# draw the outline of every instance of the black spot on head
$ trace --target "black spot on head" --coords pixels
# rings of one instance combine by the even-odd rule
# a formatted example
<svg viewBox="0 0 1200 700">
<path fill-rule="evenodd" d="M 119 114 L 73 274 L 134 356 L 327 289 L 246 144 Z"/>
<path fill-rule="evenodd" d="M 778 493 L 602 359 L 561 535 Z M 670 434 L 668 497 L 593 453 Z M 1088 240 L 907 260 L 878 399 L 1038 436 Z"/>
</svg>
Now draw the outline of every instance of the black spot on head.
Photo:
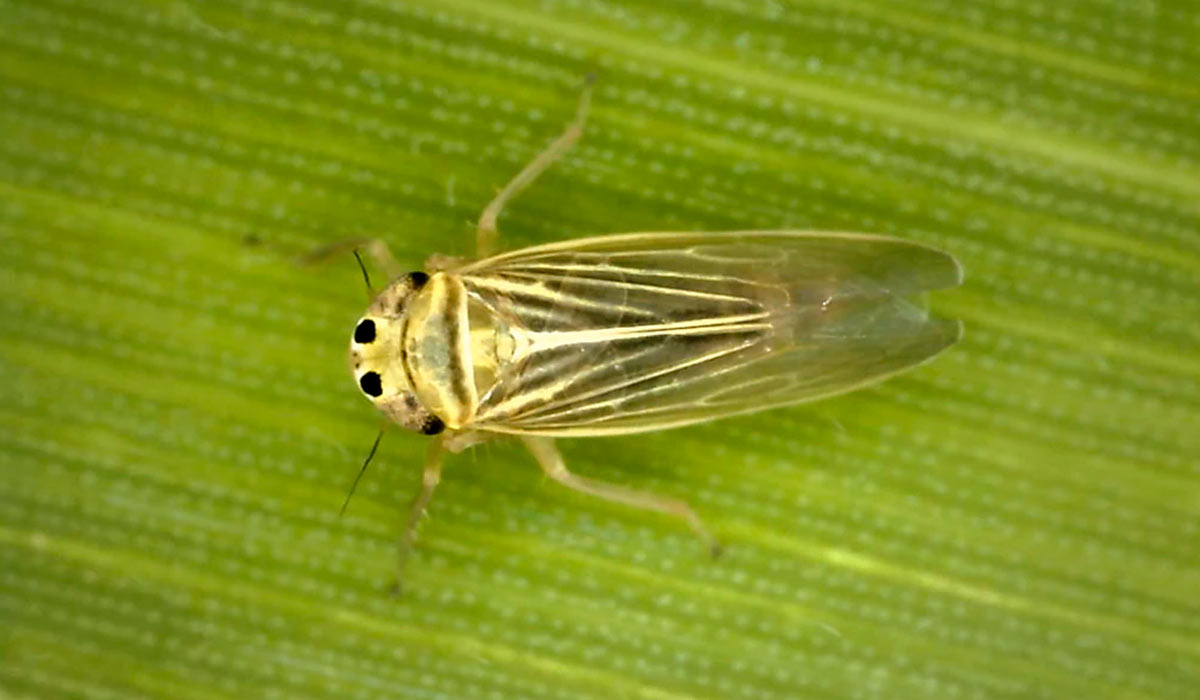
<svg viewBox="0 0 1200 700">
<path fill-rule="evenodd" d="M 355 342 L 361 344 L 368 344 L 374 341 L 376 337 L 376 327 L 374 321 L 370 319 L 364 319 L 356 326 L 353 337 Z"/>
<path fill-rule="evenodd" d="M 360 387 L 364 393 L 372 397 L 379 397 L 382 393 L 381 377 L 377 372 L 371 371 L 362 375 L 359 380 Z"/>
<path fill-rule="evenodd" d="M 420 430 L 420 432 L 426 435 L 435 435 L 441 433 L 445 428 L 445 424 L 440 418 L 430 415 L 425 421 Z"/>
<path fill-rule="evenodd" d="M 425 285 L 429 278 L 429 276 L 423 272 L 418 271 L 409 273 L 408 277 L 414 290 L 419 289 Z"/>
</svg>

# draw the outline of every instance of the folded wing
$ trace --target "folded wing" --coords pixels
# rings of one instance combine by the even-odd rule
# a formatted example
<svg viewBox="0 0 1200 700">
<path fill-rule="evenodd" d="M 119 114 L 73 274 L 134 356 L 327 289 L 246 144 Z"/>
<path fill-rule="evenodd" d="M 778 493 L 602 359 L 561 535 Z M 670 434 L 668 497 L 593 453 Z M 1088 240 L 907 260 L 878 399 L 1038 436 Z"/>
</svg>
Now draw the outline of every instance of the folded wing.
<svg viewBox="0 0 1200 700">
<path fill-rule="evenodd" d="M 474 424 L 489 431 L 566 436 L 616 434 L 659 429 L 821 398 L 865 386 L 927 361 L 961 337 L 960 323 L 931 317 L 914 296 L 961 283 L 961 269 L 953 257 L 933 248 L 893 238 L 858 234 L 785 232 L 623 234 L 536 247 L 479 261 L 459 271 L 470 294 L 523 336 L 517 353 L 497 374 L 495 384 L 481 397 Z"/>
</svg>

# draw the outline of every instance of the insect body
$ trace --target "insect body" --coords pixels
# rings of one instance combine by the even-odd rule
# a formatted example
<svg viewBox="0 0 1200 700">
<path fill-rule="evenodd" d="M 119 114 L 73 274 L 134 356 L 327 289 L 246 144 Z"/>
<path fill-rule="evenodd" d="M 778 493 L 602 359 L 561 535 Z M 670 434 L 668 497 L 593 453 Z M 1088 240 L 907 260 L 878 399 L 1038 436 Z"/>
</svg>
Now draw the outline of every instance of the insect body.
<svg viewBox="0 0 1200 700">
<path fill-rule="evenodd" d="M 836 394 L 882 379 L 930 358 L 959 338 L 959 323 L 933 318 L 907 297 L 918 292 L 956 284 L 960 273 L 953 259 L 936 250 L 896 239 L 854 234 L 758 231 L 729 233 L 652 233 L 605 236 L 530 248 L 437 272 L 406 274 L 379 295 L 355 330 L 350 350 L 359 387 L 389 418 L 406 427 L 433 435 L 444 430 L 561 437 L 618 434 L 667 428 Z"/>
<path fill-rule="evenodd" d="M 962 270 L 952 257 L 933 248 L 893 238 L 863 234 L 785 231 L 746 231 L 721 233 L 640 233 L 603 236 L 533 247 L 471 261 L 438 260 L 430 271 L 400 274 L 376 297 L 354 329 L 349 355 L 355 382 L 392 422 L 435 437 L 425 468 L 424 488 L 413 507 L 401 550 L 408 551 L 418 520 L 437 483 L 443 454 L 502 434 L 522 438 L 548 475 L 570 487 L 606 498 L 682 517 L 715 551 L 715 541 L 686 503 L 579 477 L 566 470 L 552 438 L 625 434 L 667 428 L 830 396 L 870 384 L 927 361 L 960 338 L 960 323 L 931 317 L 913 296 L 960 283 Z M 480 250 L 489 252 L 495 242 L 495 221 L 505 201 L 526 185 L 579 137 L 587 104 L 586 92 L 578 117 L 564 135 L 511 182 L 484 211 L 478 236 Z M 381 243 L 367 246 L 384 266 L 394 266 Z"/>
</svg>

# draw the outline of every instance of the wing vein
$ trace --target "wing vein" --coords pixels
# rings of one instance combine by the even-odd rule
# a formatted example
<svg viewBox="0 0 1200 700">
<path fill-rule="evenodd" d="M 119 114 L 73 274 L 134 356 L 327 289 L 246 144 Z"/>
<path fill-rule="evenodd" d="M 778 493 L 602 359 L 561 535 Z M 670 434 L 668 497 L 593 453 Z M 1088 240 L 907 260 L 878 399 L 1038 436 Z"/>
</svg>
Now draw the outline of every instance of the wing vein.
<svg viewBox="0 0 1200 700">
<path fill-rule="evenodd" d="M 514 348 L 496 363 L 493 382 L 482 391 L 476 416 L 483 430 L 558 435 L 618 434 L 676 426 L 834 395 L 873 383 L 929 360 L 959 339 L 960 324 L 931 316 L 915 295 L 960 283 L 962 271 L 955 259 L 935 249 L 897 239 L 870 235 L 812 232 L 738 232 L 718 234 L 674 233 L 620 235 L 540 246 L 471 263 L 460 271 L 470 294 L 495 317 L 475 325 L 494 329 L 494 346 Z"/>
</svg>

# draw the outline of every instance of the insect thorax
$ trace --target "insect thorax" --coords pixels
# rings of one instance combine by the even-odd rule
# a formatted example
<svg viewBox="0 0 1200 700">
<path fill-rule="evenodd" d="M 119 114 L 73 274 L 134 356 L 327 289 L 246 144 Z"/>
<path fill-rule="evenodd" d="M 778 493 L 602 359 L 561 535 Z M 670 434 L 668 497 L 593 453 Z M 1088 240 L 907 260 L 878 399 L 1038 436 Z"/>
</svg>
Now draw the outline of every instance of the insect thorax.
<svg viewBox="0 0 1200 700">
<path fill-rule="evenodd" d="M 494 310 L 469 294 L 459 277 L 448 273 L 437 273 L 411 302 L 403 341 L 406 365 L 417 396 L 424 407 L 444 420 L 447 426 L 457 429 L 466 426 L 473 420 L 480 398 L 492 388 L 500 371 L 514 359 L 517 341 L 514 332 Z"/>
<path fill-rule="evenodd" d="M 442 428 L 461 429 L 473 421 L 480 398 L 492 388 L 503 369 L 513 362 L 523 335 L 504 321 L 494 308 L 468 294 L 460 277 L 442 271 L 430 277 L 418 272 L 399 279 L 378 295 L 356 327 L 350 347 L 351 371 L 364 394 L 391 420 L 407 428 L 427 433 L 440 432 Z"/>
</svg>

